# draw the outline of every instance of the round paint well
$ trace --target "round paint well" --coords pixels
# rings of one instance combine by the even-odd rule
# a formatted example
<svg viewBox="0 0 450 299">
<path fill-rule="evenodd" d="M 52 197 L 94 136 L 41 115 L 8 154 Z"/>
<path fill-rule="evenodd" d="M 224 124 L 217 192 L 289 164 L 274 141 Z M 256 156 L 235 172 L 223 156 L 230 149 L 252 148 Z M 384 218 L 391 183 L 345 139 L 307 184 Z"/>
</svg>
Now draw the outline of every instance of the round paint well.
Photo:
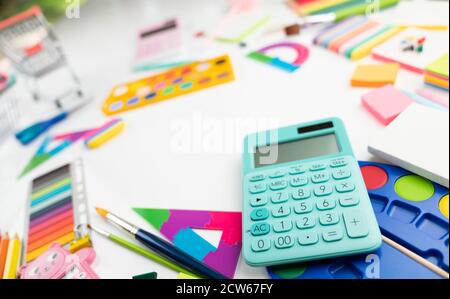
<svg viewBox="0 0 450 299">
<path fill-rule="evenodd" d="M 304 264 L 297 264 L 291 265 L 293 264 L 290 264 L 282 266 L 277 266 L 271 269 L 271 272 L 282 279 L 297 279 L 301 277 L 305 272 L 307 268 Z"/>
<path fill-rule="evenodd" d="M 148 86 L 142 86 L 144 87 L 140 87 L 137 91 L 137 93 L 136 91 L 137 96 L 141 97 L 145 97 L 146 96 L 151 92 L 151 88 Z"/>
<path fill-rule="evenodd" d="M 442 198 L 439 203 L 439 208 L 442 214 L 448 219 L 449 217 L 449 196 L 448 194 Z"/>
<path fill-rule="evenodd" d="M 407 175 L 399 178 L 395 184 L 395 192 L 402 198 L 406 200 L 417 202 L 424 201 L 430 199 L 433 195 L 435 190 L 433 184 L 428 180 L 422 177 L 415 175 Z"/>
<path fill-rule="evenodd" d="M 114 95 L 115 97 L 119 97 L 127 93 L 128 91 L 128 87 L 126 86 L 119 86 L 121 87 L 117 87 L 114 91 Z"/>
<path fill-rule="evenodd" d="M 200 72 L 204 72 L 208 70 L 209 68 L 210 70 L 211 64 L 209 63 L 201 63 L 203 64 L 199 64 L 196 68 L 197 71 Z"/>
<path fill-rule="evenodd" d="M 363 176 L 366 186 L 368 190 L 373 190 L 381 188 L 387 184 L 388 180 L 388 175 L 385 170 L 377 166 L 364 166 L 362 167 L 361 168 L 361 172 Z"/>
</svg>

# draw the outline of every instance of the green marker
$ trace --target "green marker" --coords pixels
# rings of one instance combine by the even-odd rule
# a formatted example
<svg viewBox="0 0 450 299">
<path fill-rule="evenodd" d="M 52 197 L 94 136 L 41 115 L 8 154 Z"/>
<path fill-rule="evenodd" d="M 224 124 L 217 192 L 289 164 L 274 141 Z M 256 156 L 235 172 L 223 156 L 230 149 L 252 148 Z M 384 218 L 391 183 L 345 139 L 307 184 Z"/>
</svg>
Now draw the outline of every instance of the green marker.
<svg viewBox="0 0 450 299">
<path fill-rule="evenodd" d="M 133 243 L 98 228 L 92 225 L 89 225 L 92 230 L 99 234 L 120 245 L 125 248 L 129 249 L 153 261 L 169 268 L 179 273 L 183 273 L 187 274 L 196 278 L 201 278 L 197 275 L 184 268 L 179 266 L 173 262 L 156 254 L 145 249 Z"/>
</svg>

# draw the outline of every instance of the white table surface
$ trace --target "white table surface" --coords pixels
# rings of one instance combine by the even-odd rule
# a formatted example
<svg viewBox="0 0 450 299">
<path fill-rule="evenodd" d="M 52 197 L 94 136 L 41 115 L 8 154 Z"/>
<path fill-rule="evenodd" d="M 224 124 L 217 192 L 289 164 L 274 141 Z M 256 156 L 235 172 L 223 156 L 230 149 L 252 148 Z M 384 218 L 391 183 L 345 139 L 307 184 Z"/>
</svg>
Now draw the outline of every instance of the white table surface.
<svg viewBox="0 0 450 299">
<path fill-rule="evenodd" d="M 277 40 L 267 39 L 243 49 L 233 45 L 213 44 L 194 58 L 207 58 L 226 53 L 231 55 L 237 78 L 235 82 L 120 115 L 127 123 L 126 131 L 119 137 L 99 150 L 91 151 L 78 144 L 61 153 L 20 181 L 16 180 L 18 174 L 34 153 L 42 139 L 27 147 L 20 146 L 12 137 L 0 146 L 0 229 L 23 233 L 28 189 L 31 179 L 78 157 L 83 157 L 92 222 L 102 227 L 110 228 L 94 213 L 94 206 L 102 206 L 149 230 L 154 231 L 147 223 L 131 211 L 131 207 L 166 208 L 240 211 L 242 202 L 241 187 L 241 153 L 243 136 L 248 133 L 334 116 L 344 119 L 357 158 L 363 160 L 372 158 L 367 151 L 368 139 L 384 128 L 360 105 L 360 97 L 368 89 L 350 87 L 350 77 L 357 64 L 310 44 L 318 29 L 311 29 L 293 39 L 311 47 L 311 57 L 295 74 L 287 74 L 244 57 L 250 50 Z M 138 76 L 129 71 L 135 47 L 134 42 L 137 29 L 171 16 L 179 16 L 188 37 L 198 30 L 211 28 L 227 8 L 222 0 L 141 0 L 125 1 L 117 0 L 101 1 L 91 0 L 81 11 L 81 19 L 65 19 L 56 25 L 56 29 L 71 63 L 95 101 L 50 132 L 57 133 L 69 132 L 100 125 L 106 121 L 99 108 L 112 86 Z M 162 278 L 175 278 L 177 274 L 120 247 L 94 234 L 93 241 L 98 257 L 93 267 L 102 278 L 130 278 L 134 275 L 154 271 Z M 263 0 L 262 8 L 274 17 L 275 22 L 289 23 L 296 18 L 281 0 Z M 397 87 L 413 91 L 422 85 L 423 77 L 401 70 L 397 83 Z M 43 110 L 44 105 L 31 104 L 21 81 L 16 91 L 25 106 L 22 122 L 32 121 L 31 112 Z M 236 278 L 267 278 L 264 268 L 250 268 L 241 259 Z M 441 1 L 442 10 L 436 12 L 443 22 L 448 23 L 448 4 Z M 173 145 L 180 136 L 180 125 L 189 148 L 180 149 Z M 394 10 L 382 13 L 387 17 L 398 13 Z M 367 57 L 364 62 L 372 61 Z"/>
</svg>

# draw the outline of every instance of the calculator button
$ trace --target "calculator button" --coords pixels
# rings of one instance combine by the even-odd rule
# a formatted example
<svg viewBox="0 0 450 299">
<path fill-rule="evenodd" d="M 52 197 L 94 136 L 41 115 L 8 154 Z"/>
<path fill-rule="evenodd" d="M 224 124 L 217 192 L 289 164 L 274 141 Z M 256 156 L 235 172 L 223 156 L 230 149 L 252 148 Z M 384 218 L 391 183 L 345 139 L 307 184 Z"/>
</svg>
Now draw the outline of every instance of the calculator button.
<svg viewBox="0 0 450 299">
<path fill-rule="evenodd" d="M 275 239 L 274 244 L 275 242 L 275 247 L 279 249 L 284 249 L 289 248 L 293 246 L 295 242 L 294 237 L 293 237 L 289 235 L 284 235 L 286 236 L 280 236 Z"/>
<path fill-rule="evenodd" d="M 334 199 L 330 198 L 324 198 L 318 200 L 316 205 L 318 210 L 322 210 L 321 211 L 334 209 L 336 207 L 336 203 Z"/>
<path fill-rule="evenodd" d="M 287 193 L 282 192 L 278 192 L 271 195 L 271 201 L 276 204 L 279 203 L 283 203 L 288 201 L 289 199 L 289 194 Z"/>
<path fill-rule="evenodd" d="M 308 179 L 306 175 L 300 175 L 302 176 L 297 176 L 292 178 L 290 182 L 291 186 L 293 187 L 297 187 L 304 186 L 308 184 Z"/>
<path fill-rule="evenodd" d="M 355 186 L 353 183 L 347 182 L 341 182 L 336 185 L 336 188 L 337 192 L 342 193 L 350 192 L 354 191 L 356 187 Z"/>
<path fill-rule="evenodd" d="M 304 173 L 306 172 L 306 168 L 302 166 L 294 166 L 292 167 L 291 167 L 289 172 L 291 175 L 295 175 Z"/>
<path fill-rule="evenodd" d="M 369 233 L 369 229 L 366 222 L 366 216 L 361 213 L 357 210 L 352 210 L 354 211 L 348 211 L 344 212 L 344 220 L 348 236 L 351 238 L 359 238 L 367 236 Z"/>
<path fill-rule="evenodd" d="M 282 190 L 288 187 L 288 185 L 287 181 L 283 180 L 278 180 L 270 182 L 269 186 L 271 190 L 275 191 L 280 190 Z"/>
<path fill-rule="evenodd" d="M 293 198 L 296 200 L 309 199 L 307 198 L 311 197 L 311 191 L 307 189 L 303 188 L 300 188 L 293 192 Z"/>
<path fill-rule="evenodd" d="M 305 233 L 300 233 L 298 239 L 300 245 L 304 245 L 304 246 L 317 244 L 319 240 L 318 234 L 314 232 L 303 232 Z"/>
<path fill-rule="evenodd" d="M 330 164 L 331 167 L 333 168 L 337 168 L 342 167 L 348 165 L 348 161 L 344 158 L 341 158 L 337 159 L 333 159 Z"/>
<path fill-rule="evenodd" d="M 256 196 L 252 198 L 251 197 L 250 203 L 252 207 L 260 207 L 266 205 L 268 202 L 267 196 L 263 195 L 261 196 Z"/>
<path fill-rule="evenodd" d="M 319 217 L 320 224 L 325 226 L 332 225 L 339 223 L 339 217 L 337 213 L 335 212 L 331 212 L 323 214 Z"/>
<path fill-rule="evenodd" d="M 253 224 L 250 230 L 252 235 L 255 236 L 260 236 L 268 234 L 270 231 L 270 225 L 267 223 L 257 223 Z"/>
<path fill-rule="evenodd" d="M 309 213 L 313 211 L 313 203 L 309 201 L 302 201 L 294 207 L 294 209 L 295 213 L 300 214 L 305 214 Z"/>
<path fill-rule="evenodd" d="M 343 239 L 343 234 L 341 229 L 337 228 L 331 228 L 326 230 L 325 230 L 322 235 L 324 240 L 327 242 L 335 242 L 340 240 Z"/>
<path fill-rule="evenodd" d="M 258 221 L 267 219 L 269 216 L 269 211 L 265 208 L 260 208 L 262 209 L 257 209 L 252 211 L 250 216 L 253 221 Z"/>
<path fill-rule="evenodd" d="M 325 172 L 320 172 L 312 174 L 311 179 L 313 183 L 324 183 L 329 181 L 330 180 L 330 176 L 329 173 Z"/>
<path fill-rule="evenodd" d="M 347 179 L 351 177 L 351 172 L 347 169 L 345 169 L 341 168 L 341 169 L 333 171 L 333 178 L 337 180 Z"/>
<path fill-rule="evenodd" d="M 249 181 L 252 182 L 256 182 L 265 180 L 266 176 L 265 178 L 265 175 L 261 174 L 256 174 L 258 175 L 253 175 L 249 177 Z"/>
<path fill-rule="evenodd" d="M 260 184 L 255 184 L 250 186 L 249 188 L 249 192 L 253 194 L 263 193 L 263 192 L 267 191 L 267 185 L 263 183 L 258 183 Z"/>
<path fill-rule="evenodd" d="M 317 163 L 312 165 L 311 164 L 310 170 L 313 171 L 318 171 L 325 170 L 327 167 L 328 166 L 324 163 Z"/>
<path fill-rule="evenodd" d="M 296 224 L 299 229 L 306 229 L 314 227 L 316 224 L 316 222 L 314 218 L 310 216 L 303 216 L 298 220 L 297 220 Z"/>
<path fill-rule="evenodd" d="M 283 221 L 275 222 L 273 225 L 273 230 L 277 233 L 281 233 L 290 231 L 293 229 L 293 225 L 291 220 L 281 220 Z"/>
<path fill-rule="evenodd" d="M 359 199 L 354 197 L 342 197 L 340 200 L 340 205 L 343 207 L 348 207 L 355 206 L 359 204 Z"/>
<path fill-rule="evenodd" d="M 315 195 L 320 197 L 321 196 L 325 196 L 329 195 L 333 193 L 333 190 L 331 185 L 326 185 L 322 184 L 314 188 L 314 193 Z"/>
<path fill-rule="evenodd" d="M 271 242 L 269 240 L 263 239 L 259 239 L 257 240 L 253 240 L 252 245 L 252 250 L 255 252 L 261 252 L 269 250 L 271 246 Z"/>
<path fill-rule="evenodd" d="M 285 217 L 291 214 L 291 210 L 289 206 L 279 206 L 272 210 L 272 213 L 273 217 L 278 218 Z"/>
<path fill-rule="evenodd" d="M 268 176 L 271 178 L 280 178 L 285 176 L 286 174 L 286 172 L 282 171 L 276 171 L 270 175 Z"/>
</svg>

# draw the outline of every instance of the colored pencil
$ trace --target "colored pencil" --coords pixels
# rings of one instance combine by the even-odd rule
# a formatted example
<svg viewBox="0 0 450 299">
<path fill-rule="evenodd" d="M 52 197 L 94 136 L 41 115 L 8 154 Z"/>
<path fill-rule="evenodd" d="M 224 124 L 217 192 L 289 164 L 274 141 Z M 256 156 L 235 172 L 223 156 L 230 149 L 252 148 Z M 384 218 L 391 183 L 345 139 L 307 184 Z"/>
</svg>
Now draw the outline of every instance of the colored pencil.
<svg viewBox="0 0 450 299">
<path fill-rule="evenodd" d="M 96 208 L 97 212 L 100 216 L 128 233 L 147 247 L 152 250 L 177 263 L 181 264 L 192 272 L 197 273 L 199 276 L 214 279 L 227 279 L 227 277 L 206 265 L 175 246 L 167 241 L 159 237 L 133 225 L 106 210 L 100 208 Z"/>
<path fill-rule="evenodd" d="M 3 274 L 5 267 L 6 260 L 8 252 L 9 244 L 9 235 L 6 233 L 2 238 L 0 244 L 0 279 L 4 278 L 3 277 Z"/>
<path fill-rule="evenodd" d="M 98 228 L 90 224 L 90 228 L 97 233 L 107 238 L 117 244 L 121 246 L 137 253 L 153 261 L 169 268 L 177 272 L 184 273 L 184 274 L 198 278 L 198 276 L 188 270 L 184 268 L 179 266 L 171 261 L 158 255 L 135 244 L 104 230 Z"/>
<path fill-rule="evenodd" d="M 14 239 L 9 242 L 7 257 L 4 269 L 3 278 L 4 279 L 16 279 L 17 277 L 17 272 L 20 261 L 21 242 L 17 234 L 16 234 L 14 238 Z"/>
</svg>

